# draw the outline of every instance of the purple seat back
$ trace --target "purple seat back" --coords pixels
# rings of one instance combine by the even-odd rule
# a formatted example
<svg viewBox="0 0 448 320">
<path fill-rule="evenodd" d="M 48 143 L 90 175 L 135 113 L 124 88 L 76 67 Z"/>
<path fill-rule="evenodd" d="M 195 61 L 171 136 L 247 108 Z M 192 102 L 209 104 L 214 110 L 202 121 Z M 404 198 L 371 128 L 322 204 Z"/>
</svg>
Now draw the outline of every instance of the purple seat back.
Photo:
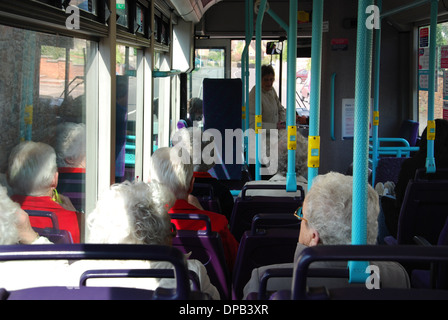
<svg viewBox="0 0 448 320">
<path fill-rule="evenodd" d="M 415 263 L 418 262 L 448 262 L 448 247 L 440 246 L 432 247 L 410 246 L 367 246 L 341 245 L 339 246 L 319 246 L 309 247 L 303 250 L 297 261 L 292 288 L 292 299 L 314 299 L 312 298 L 328 299 L 332 298 L 332 290 L 321 292 L 314 296 L 307 291 L 307 278 L 310 264 L 316 261 L 395 261 L 400 263 L 407 262 Z M 333 292 L 345 292 L 348 294 L 355 292 L 359 292 L 358 299 L 413 299 L 425 297 L 421 295 L 420 289 L 389 289 L 369 290 L 363 286 L 359 288 L 348 288 L 338 289 Z M 448 291 L 444 291 L 438 292 L 433 290 L 427 298 L 432 299 L 442 298 L 446 299 L 448 296 Z M 391 295 L 393 291 L 396 295 Z M 350 297 L 356 297 L 351 294 Z M 340 294 L 337 298 L 341 298 Z"/>
<path fill-rule="evenodd" d="M 171 219 L 183 219 L 204 220 L 206 223 L 206 230 L 177 230 L 177 235 L 172 240 L 172 246 L 185 253 L 191 252 L 190 259 L 196 259 L 203 263 L 206 269 L 211 282 L 217 289 L 222 299 L 231 299 L 231 293 L 230 284 L 231 284 L 229 271 L 226 264 L 222 240 L 218 233 L 212 231 L 209 216 L 198 214 L 170 214 Z"/>
<path fill-rule="evenodd" d="M 427 288 L 448 289 L 448 264 L 444 263 L 439 264 L 431 266 L 431 270 L 420 270 L 418 269 L 412 270 L 412 276 L 411 278 L 413 287 L 420 288 Z M 439 236 L 437 244 L 439 246 L 448 246 L 448 217 Z M 424 245 L 430 245 L 429 243 Z"/>
<path fill-rule="evenodd" d="M 301 192 L 301 196 L 297 197 L 289 196 L 284 197 L 256 196 L 247 196 L 245 191 L 252 189 L 259 189 L 268 190 L 281 189 L 285 190 L 285 185 L 245 185 L 242 190 L 241 196 L 236 199 L 230 221 L 230 231 L 239 242 L 244 232 L 251 229 L 252 219 L 257 214 L 268 213 L 273 214 L 275 213 L 292 214 L 302 205 L 304 198 L 304 192 L 302 186 L 296 186 Z"/>
<path fill-rule="evenodd" d="M 33 216 L 46 217 L 52 220 L 53 228 L 41 228 L 33 227 L 34 231 L 38 233 L 41 236 L 48 238 L 52 243 L 57 244 L 69 244 L 73 243 L 73 239 L 71 233 L 66 230 L 60 230 L 59 228 L 58 219 L 55 213 L 49 211 L 35 210 L 25 210 L 29 216 Z"/>
<path fill-rule="evenodd" d="M 375 184 L 379 182 L 383 183 L 388 181 L 392 181 L 396 184 L 398 180 L 399 173 L 401 169 L 401 166 L 404 160 L 409 159 L 406 157 L 383 157 L 379 158 L 376 170 L 375 180 Z"/>
<path fill-rule="evenodd" d="M 52 221 L 53 229 L 59 230 L 59 229 L 58 219 L 55 213 L 49 211 L 39 210 L 25 210 L 28 214 L 29 216 L 44 217 L 48 218 Z"/>
<path fill-rule="evenodd" d="M 437 179 L 437 174 L 431 177 L 429 173 L 424 177 L 424 171 L 421 170 L 416 173 L 416 178 L 408 183 L 404 198 L 400 212 L 398 225 L 397 240 L 397 244 L 415 244 L 413 237 L 418 236 L 425 238 L 430 243 L 434 245 L 438 243 L 438 238 L 441 232 L 445 222 L 448 217 L 448 179 Z M 441 171 L 439 176 L 443 176 L 445 170 L 438 169 Z"/>
<path fill-rule="evenodd" d="M 0 246 L 0 261 L 41 260 L 57 260 L 62 259 L 77 260 L 81 259 L 135 260 L 169 261 L 174 267 L 176 278 L 176 289 L 164 289 L 160 288 L 154 291 L 124 288 L 110 288 L 106 287 L 98 288 L 81 287 L 79 290 L 65 287 L 42 287 L 13 291 L 7 294 L 7 299 L 81 299 L 85 300 L 92 299 L 151 299 L 184 300 L 190 298 L 190 288 L 188 276 L 188 271 L 184 254 L 177 249 L 168 246 L 144 245 L 105 245 L 83 244 L 72 244 L 70 245 L 44 245 L 22 246 L 18 245 Z"/>
<path fill-rule="evenodd" d="M 204 210 L 210 211 L 218 213 L 222 213 L 221 206 L 218 198 L 215 196 L 213 186 L 208 183 L 198 183 L 194 182 L 193 191 L 190 193 L 198 199 Z"/>
<path fill-rule="evenodd" d="M 251 230 L 244 233 L 241 239 L 234 268 L 232 275 L 233 293 L 235 299 L 242 299 L 243 295 L 243 288 L 249 280 L 253 269 L 263 266 L 280 263 L 291 263 L 294 259 L 294 254 L 297 244 L 300 226 L 296 217 L 291 214 L 261 214 L 254 217 Z"/>
<path fill-rule="evenodd" d="M 66 230 L 59 230 L 52 228 L 41 228 L 33 227 L 33 230 L 37 232 L 40 236 L 46 237 L 48 239 L 54 244 L 70 244 L 74 243 L 73 240 L 72 236 L 70 232 Z"/>
<path fill-rule="evenodd" d="M 399 135 L 399 137 L 406 139 L 409 143 L 410 146 L 416 146 L 419 132 L 419 123 L 415 121 L 409 120 L 404 120 L 400 128 Z"/>
</svg>

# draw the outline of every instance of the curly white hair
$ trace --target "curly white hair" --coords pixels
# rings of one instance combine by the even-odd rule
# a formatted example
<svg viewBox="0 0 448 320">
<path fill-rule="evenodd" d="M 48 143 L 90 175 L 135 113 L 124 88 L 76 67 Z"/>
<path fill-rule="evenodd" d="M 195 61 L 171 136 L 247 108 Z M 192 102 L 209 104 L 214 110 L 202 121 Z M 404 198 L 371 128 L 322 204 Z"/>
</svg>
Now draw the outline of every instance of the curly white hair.
<svg viewBox="0 0 448 320">
<path fill-rule="evenodd" d="M 168 210 L 174 202 L 174 195 L 164 186 L 155 182 L 148 183 L 142 182 L 133 182 L 125 181 L 122 183 L 113 185 L 105 192 L 102 195 L 98 201 L 95 209 L 88 215 L 87 224 L 89 229 L 88 242 L 93 243 L 120 244 L 151 244 L 166 245 L 171 233 L 171 222 Z"/>
<path fill-rule="evenodd" d="M 6 245 L 15 244 L 19 242 L 19 236 L 18 231 L 16 225 L 17 221 L 17 217 L 16 212 L 20 208 L 19 204 L 14 202 L 8 197 L 6 188 L 0 185 L 0 245 Z"/>
<path fill-rule="evenodd" d="M 330 172 L 323 175 L 319 175 L 314 178 L 313 183 L 305 198 L 306 210 L 304 214 L 307 220 L 308 225 L 318 231 L 322 243 L 326 245 L 338 245 L 351 244 L 352 220 L 352 203 L 353 177 L 334 172 Z M 377 218 L 379 213 L 379 200 L 378 195 L 372 187 L 368 184 L 367 224 L 367 244 L 375 244 L 378 230 Z"/>
</svg>

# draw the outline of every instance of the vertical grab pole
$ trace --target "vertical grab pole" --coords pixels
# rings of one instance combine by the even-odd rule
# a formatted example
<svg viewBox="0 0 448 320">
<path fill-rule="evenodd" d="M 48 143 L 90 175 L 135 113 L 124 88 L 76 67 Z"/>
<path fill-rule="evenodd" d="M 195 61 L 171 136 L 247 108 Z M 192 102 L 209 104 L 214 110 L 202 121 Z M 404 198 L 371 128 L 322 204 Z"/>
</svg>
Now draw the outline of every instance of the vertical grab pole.
<svg viewBox="0 0 448 320">
<path fill-rule="evenodd" d="M 242 127 L 246 134 L 244 134 L 245 158 L 245 164 L 248 165 L 249 157 L 249 138 L 248 134 L 249 124 L 249 48 L 251 40 L 253 33 L 253 0 L 246 0 L 245 3 L 246 28 L 245 33 L 245 45 L 242 56 L 242 61 L 241 65 L 242 70 L 241 74 L 243 82 L 243 90 L 242 95 L 243 99 L 242 104 L 243 102 L 242 116 L 243 122 Z"/>
<path fill-rule="evenodd" d="M 312 24 L 311 65 L 311 88 L 313 88 L 310 93 L 310 115 L 309 119 L 308 156 L 308 189 L 310 189 L 312 184 L 313 178 L 317 176 L 320 159 L 320 139 L 319 132 L 320 110 L 320 95 L 321 73 L 322 40 L 323 7 L 323 0 L 314 0 L 313 3 Z"/>
<path fill-rule="evenodd" d="M 376 170 L 378 162 L 378 148 L 379 144 L 378 140 L 379 122 L 379 97 L 380 75 L 381 37 L 381 19 L 378 19 L 379 27 L 375 32 L 375 44 L 374 59 L 375 63 L 374 82 L 374 105 L 373 116 L 372 139 L 373 146 L 372 155 L 372 186 L 375 186 Z M 378 0 L 377 4 L 380 14 L 382 11 L 382 0 Z"/>
<path fill-rule="evenodd" d="M 368 154 L 369 132 L 369 113 L 371 77 L 372 47 L 372 40 L 373 28 L 367 28 L 366 25 L 367 18 L 366 11 L 369 5 L 373 5 L 374 0 L 359 0 L 358 7 L 357 41 L 356 64 L 355 103 L 354 143 L 353 170 L 353 189 L 352 222 L 352 245 L 365 245 L 367 242 L 367 233 L 366 229 L 367 219 L 367 204 L 368 198 L 367 194 L 368 180 Z M 367 276 L 365 272 L 368 262 L 366 261 L 349 261 L 349 265 L 350 282 L 364 282 Z"/>
<path fill-rule="evenodd" d="M 296 171 L 295 167 L 296 139 L 296 126 L 295 107 L 296 77 L 295 79 L 296 71 L 297 47 L 297 0 L 290 0 L 289 15 L 289 21 L 287 61 L 287 96 L 286 119 L 286 123 L 288 135 L 288 141 L 287 145 L 288 153 L 288 160 L 286 180 L 286 191 L 293 192 L 297 190 Z"/>
<path fill-rule="evenodd" d="M 255 180 L 261 180 L 260 169 L 260 162 L 259 155 L 260 151 L 262 123 L 261 108 L 261 42 L 261 28 L 265 10 L 266 6 L 266 0 L 260 0 L 257 16 L 256 23 L 256 84 L 255 91 L 256 89 L 255 100 L 255 133 L 256 137 L 255 142 Z"/>
<path fill-rule="evenodd" d="M 434 99 L 435 83 L 436 53 L 436 44 L 438 5 L 438 0 L 431 0 L 431 13 L 430 36 L 429 70 L 428 85 L 428 111 L 427 120 L 428 118 L 427 127 L 427 147 L 426 170 L 427 172 L 432 173 L 436 172 L 436 169 L 434 155 L 434 150 L 435 130 L 436 130 L 434 118 Z"/>
<path fill-rule="evenodd" d="M 334 111 L 335 105 L 335 83 L 336 73 L 333 73 L 331 77 L 331 120 L 330 134 L 332 141 L 335 141 L 334 128 L 335 116 L 334 118 L 335 109 Z"/>
</svg>

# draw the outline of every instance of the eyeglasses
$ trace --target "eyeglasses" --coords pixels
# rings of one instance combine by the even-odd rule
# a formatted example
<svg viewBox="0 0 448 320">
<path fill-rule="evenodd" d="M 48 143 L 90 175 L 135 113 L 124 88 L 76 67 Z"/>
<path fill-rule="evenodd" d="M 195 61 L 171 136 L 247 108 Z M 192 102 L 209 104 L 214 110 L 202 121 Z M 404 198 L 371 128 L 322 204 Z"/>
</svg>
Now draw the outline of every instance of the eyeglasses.
<svg viewBox="0 0 448 320">
<path fill-rule="evenodd" d="M 299 220 L 303 221 L 301 220 L 308 222 L 306 218 L 303 217 L 302 208 L 303 207 L 300 207 L 295 211 L 294 216 L 296 216 Z"/>
</svg>

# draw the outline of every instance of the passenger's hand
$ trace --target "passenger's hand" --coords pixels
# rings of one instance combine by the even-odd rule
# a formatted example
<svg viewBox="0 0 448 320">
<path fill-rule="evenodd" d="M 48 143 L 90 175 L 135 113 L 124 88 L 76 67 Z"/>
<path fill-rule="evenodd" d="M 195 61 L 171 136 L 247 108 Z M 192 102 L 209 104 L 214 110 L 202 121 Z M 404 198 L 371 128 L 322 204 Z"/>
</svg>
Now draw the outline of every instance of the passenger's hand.
<svg viewBox="0 0 448 320">
<path fill-rule="evenodd" d="M 188 197 L 188 203 L 196 207 L 201 210 L 205 210 L 204 209 L 201 205 L 198 199 L 193 195 L 189 194 Z"/>
<path fill-rule="evenodd" d="M 31 226 L 29 218 L 29 215 L 23 210 L 19 208 L 16 213 L 17 215 L 17 223 L 16 225 L 18 230 L 19 236 L 19 242 L 22 244 L 31 244 L 39 237 L 38 233 L 35 232 Z"/>
</svg>

